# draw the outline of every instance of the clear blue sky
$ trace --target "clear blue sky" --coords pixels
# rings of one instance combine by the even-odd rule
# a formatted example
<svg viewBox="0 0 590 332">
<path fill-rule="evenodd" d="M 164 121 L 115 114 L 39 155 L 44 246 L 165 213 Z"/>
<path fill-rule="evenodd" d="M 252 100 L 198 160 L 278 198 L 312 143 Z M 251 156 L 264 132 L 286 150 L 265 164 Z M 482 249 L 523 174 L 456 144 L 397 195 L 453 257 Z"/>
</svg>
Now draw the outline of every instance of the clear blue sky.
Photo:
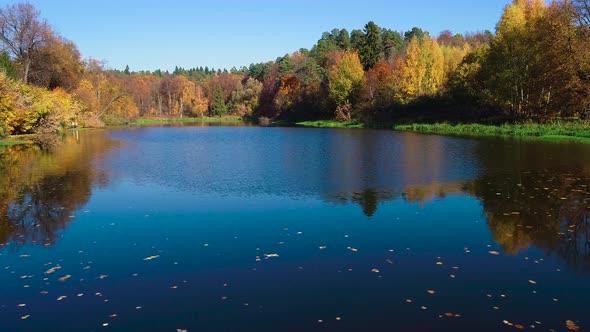
<svg viewBox="0 0 590 332">
<path fill-rule="evenodd" d="M 132 70 L 173 69 L 175 65 L 187 68 L 198 66 L 222 68 L 240 67 L 255 62 L 268 61 L 301 48 L 311 48 L 324 31 L 329 31 L 335 28 L 360 29 L 371 19 L 380 26 L 398 31 L 409 30 L 415 25 L 436 35 L 445 28 L 459 33 L 489 29 L 493 31 L 504 7 L 511 0 L 359 0 L 355 1 L 309 0 L 284 1 L 238 0 L 105 0 L 97 1 L 75 0 L 29 0 L 59 33 L 77 44 L 84 57 L 92 57 L 106 62 L 109 68 L 122 69 L 128 64 Z M 15 0 L 0 0 L 10 4 L 20 2 Z"/>
</svg>

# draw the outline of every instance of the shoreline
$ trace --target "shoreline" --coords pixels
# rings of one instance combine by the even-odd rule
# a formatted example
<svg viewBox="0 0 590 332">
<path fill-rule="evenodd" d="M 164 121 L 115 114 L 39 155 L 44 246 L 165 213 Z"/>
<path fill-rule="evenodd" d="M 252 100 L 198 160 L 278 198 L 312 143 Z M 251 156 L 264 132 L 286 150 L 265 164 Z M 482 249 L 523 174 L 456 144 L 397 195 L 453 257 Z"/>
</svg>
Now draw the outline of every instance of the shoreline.
<svg viewBox="0 0 590 332">
<path fill-rule="evenodd" d="M 590 144 L 590 123 L 586 122 L 571 122 L 564 124 L 559 123 L 547 124 L 537 124 L 533 123 L 523 124 L 504 124 L 500 125 L 468 124 L 428 123 L 397 124 L 386 126 L 374 126 L 357 122 L 340 122 L 333 120 L 320 120 L 318 121 L 309 121 L 294 123 L 294 125 L 299 127 L 322 128 L 384 128 L 396 131 L 416 132 L 417 133 L 461 137 L 474 137 L 519 138 L 552 141 L 569 141 Z"/>
<path fill-rule="evenodd" d="M 371 128 L 439 135 L 461 137 L 482 138 L 486 137 L 531 139 L 557 142 L 562 141 L 590 144 L 590 122 L 570 121 L 562 123 L 538 124 L 534 123 L 489 125 L 473 123 L 463 124 L 449 124 L 444 122 L 436 123 L 419 123 L 378 125 L 359 122 L 342 122 L 334 120 L 317 120 L 292 123 L 278 121 L 271 124 L 278 126 L 289 126 L 313 128 L 367 129 Z M 103 128 L 116 128 L 151 126 L 167 124 L 194 123 L 231 123 L 255 121 L 249 118 L 236 116 L 226 116 L 224 117 L 205 117 L 195 118 L 191 117 L 179 118 L 160 118 L 154 117 L 144 118 L 119 126 L 108 126 Z M 32 144 L 34 135 L 13 135 L 0 139 L 0 146 L 8 146 Z M 102 128 L 76 128 L 79 130 L 102 129 Z"/>
</svg>

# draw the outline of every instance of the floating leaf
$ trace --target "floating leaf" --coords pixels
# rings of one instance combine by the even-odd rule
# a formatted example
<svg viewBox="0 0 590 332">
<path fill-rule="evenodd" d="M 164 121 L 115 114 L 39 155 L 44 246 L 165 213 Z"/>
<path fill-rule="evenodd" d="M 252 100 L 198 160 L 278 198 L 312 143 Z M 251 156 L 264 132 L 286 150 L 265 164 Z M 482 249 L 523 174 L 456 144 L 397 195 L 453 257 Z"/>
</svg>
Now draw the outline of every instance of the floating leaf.
<svg viewBox="0 0 590 332">
<path fill-rule="evenodd" d="M 64 282 L 70 278 L 71 278 L 71 275 L 66 275 L 58 279 L 60 282 Z"/>
<path fill-rule="evenodd" d="M 580 328 L 575 322 L 571 320 L 567 320 L 566 323 L 566 328 L 573 331 L 579 331 L 580 329 Z"/>
<path fill-rule="evenodd" d="M 161 256 L 157 255 L 153 255 L 155 256 L 150 256 L 143 259 L 144 261 L 148 261 L 159 258 Z"/>
</svg>

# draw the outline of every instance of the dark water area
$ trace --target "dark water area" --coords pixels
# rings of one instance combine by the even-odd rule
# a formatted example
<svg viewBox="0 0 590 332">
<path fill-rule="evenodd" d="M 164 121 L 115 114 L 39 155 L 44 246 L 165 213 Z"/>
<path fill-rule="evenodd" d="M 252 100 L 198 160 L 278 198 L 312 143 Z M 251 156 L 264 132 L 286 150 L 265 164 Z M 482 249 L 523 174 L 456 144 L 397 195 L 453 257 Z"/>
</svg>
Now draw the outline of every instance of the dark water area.
<svg viewBox="0 0 590 332">
<path fill-rule="evenodd" d="M 508 331 L 518 329 L 548 331 L 588 330 L 590 318 L 590 145 L 559 142 L 456 138 L 370 130 L 197 126 L 71 132 L 49 151 L 23 146 L 0 147 L 0 331 L 356 331 Z"/>
</svg>

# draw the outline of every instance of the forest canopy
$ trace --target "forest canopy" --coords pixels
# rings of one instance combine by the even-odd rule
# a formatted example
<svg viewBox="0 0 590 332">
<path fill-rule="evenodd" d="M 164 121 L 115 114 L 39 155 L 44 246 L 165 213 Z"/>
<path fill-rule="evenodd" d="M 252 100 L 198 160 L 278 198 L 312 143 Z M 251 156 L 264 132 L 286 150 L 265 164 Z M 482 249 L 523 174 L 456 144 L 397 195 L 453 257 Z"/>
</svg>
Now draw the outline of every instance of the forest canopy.
<svg viewBox="0 0 590 332">
<path fill-rule="evenodd" d="M 315 45 L 280 56 L 276 60 L 228 70 L 205 67 L 183 68 L 177 67 L 172 71 L 131 71 L 128 66 L 122 70 L 109 69 L 93 58 L 83 59 L 75 43 L 58 34 L 33 5 L 22 3 L 0 8 L 0 135 L 58 131 L 69 126 L 93 127 L 124 123 L 140 117 L 194 117 L 235 115 L 246 117 L 292 120 L 335 119 L 346 121 L 389 121 L 405 110 L 410 109 L 417 113 L 435 110 L 442 106 L 457 110 L 457 117 L 480 110 L 517 121 L 544 121 L 557 117 L 589 118 L 590 114 L 590 6 L 589 0 L 557 1 L 547 4 L 542 0 L 516 0 L 506 6 L 494 32 L 486 31 L 462 34 L 446 30 L 435 36 L 417 27 L 407 31 L 397 31 L 369 22 L 362 28 L 350 31 L 338 28 L 323 33 Z"/>
</svg>

